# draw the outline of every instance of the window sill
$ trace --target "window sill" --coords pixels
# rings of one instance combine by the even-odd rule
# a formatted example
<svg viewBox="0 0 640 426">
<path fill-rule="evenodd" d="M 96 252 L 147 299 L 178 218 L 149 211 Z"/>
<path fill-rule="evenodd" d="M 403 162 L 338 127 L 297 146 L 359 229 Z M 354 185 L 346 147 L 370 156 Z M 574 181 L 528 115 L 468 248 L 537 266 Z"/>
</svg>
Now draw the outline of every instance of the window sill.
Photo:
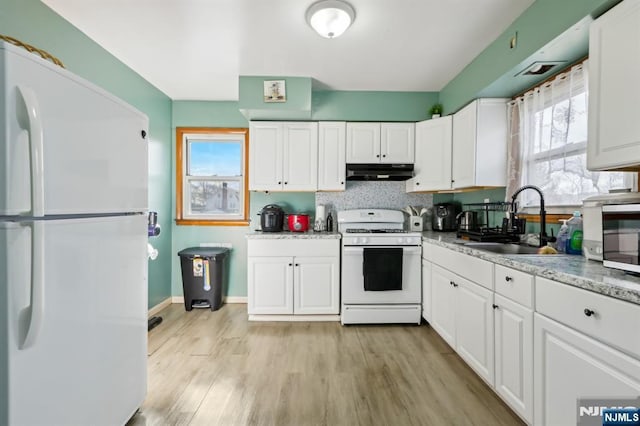
<svg viewBox="0 0 640 426">
<path fill-rule="evenodd" d="M 563 213 L 559 214 L 555 213 L 547 214 L 546 215 L 546 223 L 551 225 L 552 224 L 561 224 L 560 220 L 567 220 L 571 218 L 573 214 Z M 526 219 L 527 223 L 540 223 L 540 218 L 538 214 L 519 213 L 517 218 Z"/>
<path fill-rule="evenodd" d="M 249 220 L 216 220 L 194 219 L 175 219 L 176 225 L 197 226 L 249 226 Z"/>
</svg>

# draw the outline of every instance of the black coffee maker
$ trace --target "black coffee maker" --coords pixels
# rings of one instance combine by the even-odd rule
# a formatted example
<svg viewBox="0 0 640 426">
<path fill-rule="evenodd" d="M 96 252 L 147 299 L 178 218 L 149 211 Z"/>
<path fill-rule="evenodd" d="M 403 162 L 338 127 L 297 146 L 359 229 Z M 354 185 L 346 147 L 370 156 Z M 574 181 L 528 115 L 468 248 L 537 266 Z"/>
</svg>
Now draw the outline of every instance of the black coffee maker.
<svg viewBox="0 0 640 426">
<path fill-rule="evenodd" d="M 260 220 L 261 230 L 264 232 L 279 232 L 283 231 L 284 221 L 284 213 L 283 209 L 279 206 L 275 204 L 269 204 L 262 208 L 260 215 Z"/>
<path fill-rule="evenodd" d="M 439 203 L 434 205 L 432 217 L 432 231 L 457 231 L 457 224 L 456 217 L 460 210 L 460 205 L 456 203 Z"/>
</svg>

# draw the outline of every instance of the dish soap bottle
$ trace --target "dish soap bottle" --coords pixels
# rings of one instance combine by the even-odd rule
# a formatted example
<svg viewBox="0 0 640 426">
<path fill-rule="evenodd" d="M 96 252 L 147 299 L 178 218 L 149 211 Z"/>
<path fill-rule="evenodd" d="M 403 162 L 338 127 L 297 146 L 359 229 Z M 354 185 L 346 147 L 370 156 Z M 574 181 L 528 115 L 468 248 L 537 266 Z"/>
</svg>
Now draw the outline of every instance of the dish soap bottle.
<svg viewBox="0 0 640 426">
<path fill-rule="evenodd" d="M 557 239 L 556 245 L 558 253 L 566 253 L 566 249 L 568 237 L 568 231 L 569 231 L 566 218 L 565 220 L 560 220 L 563 222 L 560 228 Z"/>
<path fill-rule="evenodd" d="M 568 233 L 566 249 L 566 254 L 581 254 L 582 252 L 583 229 L 582 224 L 582 219 L 579 211 L 575 211 L 573 217 L 567 221 L 568 229 Z"/>
<path fill-rule="evenodd" d="M 326 222 L 326 231 L 329 232 L 333 232 L 333 218 L 331 212 L 329 212 Z"/>
</svg>

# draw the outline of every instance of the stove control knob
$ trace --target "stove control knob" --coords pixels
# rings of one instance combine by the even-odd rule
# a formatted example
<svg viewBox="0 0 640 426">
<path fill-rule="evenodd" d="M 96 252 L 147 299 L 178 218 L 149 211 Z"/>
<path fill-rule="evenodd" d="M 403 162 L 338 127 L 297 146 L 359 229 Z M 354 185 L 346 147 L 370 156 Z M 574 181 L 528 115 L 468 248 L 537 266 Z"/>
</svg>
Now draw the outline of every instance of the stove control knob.
<svg viewBox="0 0 640 426">
<path fill-rule="evenodd" d="M 405 242 L 405 238 L 402 237 L 398 237 L 398 244 L 403 244 Z"/>
</svg>

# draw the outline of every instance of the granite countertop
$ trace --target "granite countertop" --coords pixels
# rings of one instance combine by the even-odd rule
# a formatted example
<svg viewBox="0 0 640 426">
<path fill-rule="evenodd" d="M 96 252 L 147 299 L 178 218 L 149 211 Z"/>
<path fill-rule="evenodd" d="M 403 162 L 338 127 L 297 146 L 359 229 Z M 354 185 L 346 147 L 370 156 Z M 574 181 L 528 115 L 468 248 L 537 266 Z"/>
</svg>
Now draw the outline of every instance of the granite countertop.
<svg viewBox="0 0 640 426">
<path fill-rule="evenodd" d="M 476 249 L 462 245 L 462 240 L 456 238 L 455 233 L 446 233 L 426 231 L 423 235 L 423 241 L 444 247 L 452 250 L 535 275 L 633 303 L 640 304 L 640 277 L 627 274 L 623 271 L 603 267 L 601 262 L 589 260 L 582 256 L 561 254 L 557 255 L 503 255 Z"/>
<path fill-rule="evenodd" d="M 313 232 L 315 231 L 299 232 L 284 231 L 280 232 L 263 232 L 254 230 L 246 234 L 246 239 L 341 239 L 341 234 L 336 232 Z"/>
</svg>

